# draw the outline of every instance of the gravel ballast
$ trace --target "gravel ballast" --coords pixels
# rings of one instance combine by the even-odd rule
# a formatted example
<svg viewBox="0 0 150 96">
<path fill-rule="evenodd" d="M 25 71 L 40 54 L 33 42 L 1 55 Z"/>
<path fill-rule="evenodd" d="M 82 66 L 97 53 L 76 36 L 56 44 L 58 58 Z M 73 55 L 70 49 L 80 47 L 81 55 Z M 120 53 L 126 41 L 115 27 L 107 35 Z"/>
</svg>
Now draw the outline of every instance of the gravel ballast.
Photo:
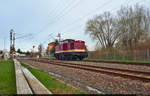
<svg viewBox="0 0 150 96">
<path fill-rule="evenodd" d="M 55 77 L 68 83 L 79 89 L 91 94 L 96 93 L 114 94 L 150 94 L 150 82 L 144 82 L 137 80 L 132 80 L 130 79 L 117 76 L 115 76 L 99 73 L 89 71 L 78 69 L 70 68 L 62 66 L 48 64 L 46 63 L 42 63 L 29 60 L 22 60 L 20 61 L 26 64 L 29 64 L 35 67 L 39 68 L 48 72 L 54 73 L 60 76 L 56 76 L 53 74 Z M 115 67 L 116 69 L 116 66 L 119 66 L 118 68 L 122 68 L 119 65 L 112 64 L 111 67 L 114 67 L 113 65 L 115 65 Z M 102 62 L 102 66 L 108 66 L 103 63 Z M 130 65 L 129 64 L 128 68 L 132 69 Z M 127 68 L 127 65 L 125 65 L 126 67 L 124 68 Z M 148 71 L 148 68 L 145 70 Z M 97 65 L 100 66 L 100 64 Z M 136 68 L 136 66 L 133 67 Z M 142 70 L 141 68 L 140 71 Z"/>
</svg>

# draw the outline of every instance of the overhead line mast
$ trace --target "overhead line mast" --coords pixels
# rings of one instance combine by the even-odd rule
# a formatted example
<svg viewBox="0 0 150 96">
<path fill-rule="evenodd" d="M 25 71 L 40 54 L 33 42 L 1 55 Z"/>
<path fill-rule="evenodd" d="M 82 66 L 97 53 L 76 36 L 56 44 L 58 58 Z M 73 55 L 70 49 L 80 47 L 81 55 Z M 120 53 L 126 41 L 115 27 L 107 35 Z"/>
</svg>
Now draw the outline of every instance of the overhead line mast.
<svg viewBox="0 0 150 96">
<path fill-rule="evenodd" d="M 10 57 L 13 58 L 14 50 L 14 46 L 15 38 L 15 34 L 13 33 L 14 31 L 12 28 L 10 31 Z"/>
<path fill-rule="evenodd" d="M 59 38 L 59 42 L 61 42 L 61 34 L 59 32 L 57 37 Z"/>
<path fill-rule="evenodd" d="M 15 40 L 24 38 L 32 35 L 32 34 L 25 35 L 18 37 L 16 37 L 17 32 L 16 34 L 12 28 L 10 31 L 10 57 L 13 58 L 14 58 L 15 48 Z"/>
</svg>

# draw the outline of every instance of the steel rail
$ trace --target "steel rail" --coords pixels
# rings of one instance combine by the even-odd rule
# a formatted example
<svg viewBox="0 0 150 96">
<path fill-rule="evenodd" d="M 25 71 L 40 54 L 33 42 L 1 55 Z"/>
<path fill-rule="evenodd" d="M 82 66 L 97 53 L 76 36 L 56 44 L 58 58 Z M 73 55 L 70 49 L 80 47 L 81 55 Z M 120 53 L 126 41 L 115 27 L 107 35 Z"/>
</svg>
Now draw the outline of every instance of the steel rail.
<svg viewBox="0 0 150 96">
<path fill-rule="evenodd" d="M 70 63 L 62 62 L 58 61 L 60 62 L 53 60 L 39 60 L 38 62 L 48 63 L 49 64 L 63 66 L 73 68 L 86 70 L 96 72 L 106 73 L 108 74 L 115 75 L 128 78 L 138 80 L 136 79 L 146 82 L 150 82 L 150 72 L 145 72 L 137 71 L 122 69 L 111 68 L 105 67 L 95 66 L 87 65 L 83 64 L 85 65 Z M 33 60 L 36 61 L 38 60 Z"/>
</svg>

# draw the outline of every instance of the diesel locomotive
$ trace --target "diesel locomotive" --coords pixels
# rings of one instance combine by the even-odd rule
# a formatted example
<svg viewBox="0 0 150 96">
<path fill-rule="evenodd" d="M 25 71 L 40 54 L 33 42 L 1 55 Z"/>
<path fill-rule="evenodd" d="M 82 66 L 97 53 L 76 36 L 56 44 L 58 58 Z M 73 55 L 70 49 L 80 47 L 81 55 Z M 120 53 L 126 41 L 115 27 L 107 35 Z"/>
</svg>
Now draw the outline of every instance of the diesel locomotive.
<svg viewBox="0 0 150 96">
<path fill-rule="evenodd" d="M 88 57 L 88 54 L 87 49 L 85 45 L 85 42 L 80 40 L 79 40 L 68 39 L 64 40 L 58 44 L 55 48 L 55 53 L 54 55 L 56 59 L 61 60 L 82 60 L 87 57 Z"/>
</svg>

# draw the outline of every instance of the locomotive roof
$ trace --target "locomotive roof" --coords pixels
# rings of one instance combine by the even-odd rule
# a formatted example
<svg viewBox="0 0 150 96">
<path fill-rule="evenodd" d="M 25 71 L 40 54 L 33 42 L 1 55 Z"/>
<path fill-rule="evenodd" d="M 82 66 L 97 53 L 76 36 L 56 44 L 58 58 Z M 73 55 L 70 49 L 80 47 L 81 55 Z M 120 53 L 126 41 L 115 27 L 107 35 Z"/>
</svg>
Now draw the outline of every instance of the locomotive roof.
<svg viewBox="0 0 150 96">
<path fill-rule="evenodd" d="M 76 41 L 73 39 L 67 39 L 63 40 L 63 42 L 66 41 Z"/>
<path fill-rule="evenodd" d="M 84 42 L 83 40 L 78 40 L 70 39 L 66 39 L 60 42 L 62 42 L 68 41 L 69 42 L 73 42 L 77 41 Z"/>
</svg>

